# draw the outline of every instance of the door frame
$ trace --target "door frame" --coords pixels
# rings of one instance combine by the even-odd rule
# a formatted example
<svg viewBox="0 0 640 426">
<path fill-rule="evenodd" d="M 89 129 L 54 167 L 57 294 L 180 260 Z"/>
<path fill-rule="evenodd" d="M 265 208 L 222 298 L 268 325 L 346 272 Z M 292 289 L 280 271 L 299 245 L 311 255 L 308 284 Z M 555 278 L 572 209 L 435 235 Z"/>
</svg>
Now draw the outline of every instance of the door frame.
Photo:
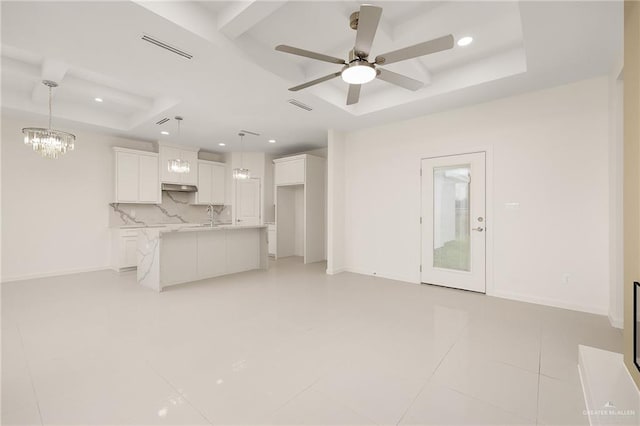
<svg viewBox="0 0 640 426">
<path fill-rule="evenodd" d="M 494 257 L 493 253 L 494 239 L 494 231 L 495 227 L 494 223 L 493 186 L 493 149 L 489 146 L 480 146 L 476 149 L 468 150 L 434 152 L 420 157 L 418 161 L 418 168 L 419 190 L 418 194 L 419 200 L 419 217 L 421 217 L 423 209 L 422 195 L 423 191 L 422 184 L 422 161 L 431 159 L 447 157 L 453 157 L 461 155 L 483 153 L 485 154 L 485 245 L 485 294 L 491 296 L 496 296 L 494 284 Z M 422 224 L 420 224 L 420 237 L 419 258 L 421 264 L 423 257 L 423 241 Z M 421 272 L 418 272 L 419 276 L 418 283 L 423 284 L 421 280 Z"/>
</svg>

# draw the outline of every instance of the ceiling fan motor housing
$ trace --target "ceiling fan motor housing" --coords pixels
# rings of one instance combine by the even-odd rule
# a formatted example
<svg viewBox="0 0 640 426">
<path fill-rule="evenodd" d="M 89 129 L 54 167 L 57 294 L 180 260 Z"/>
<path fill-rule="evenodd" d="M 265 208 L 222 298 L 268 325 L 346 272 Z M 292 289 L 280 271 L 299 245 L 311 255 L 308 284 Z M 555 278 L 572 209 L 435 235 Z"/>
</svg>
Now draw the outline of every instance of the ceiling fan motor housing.
<svg viewBox="0 0 640 426">
<path fill-rule="evenodd" d="M 354 11 L 350 16 L 350 25 L 351 29 L 356 30 L 358 29 L 359 13 L 359 11 Z"/>
</svg>

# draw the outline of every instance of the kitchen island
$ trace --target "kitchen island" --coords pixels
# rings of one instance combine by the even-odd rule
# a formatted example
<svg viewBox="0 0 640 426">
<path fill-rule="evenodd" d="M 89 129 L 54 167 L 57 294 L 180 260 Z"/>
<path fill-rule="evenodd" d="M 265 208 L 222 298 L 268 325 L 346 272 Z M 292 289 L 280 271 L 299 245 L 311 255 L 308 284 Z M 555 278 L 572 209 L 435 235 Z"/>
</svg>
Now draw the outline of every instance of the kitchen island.
<svg viewBox="0 0 640 426">
<path fill-rule="evenodd" d="M 230 225 L 213 226 L 201 225 L 169 228 L 143 228 L 138 231 L 137 256 L 138 260 L 137 271 L 137 280 L 139 284 L 159 292 L 168 286 L 256 269 L 268 269 L 267 225 L 238 226 Z"/>
</svg>

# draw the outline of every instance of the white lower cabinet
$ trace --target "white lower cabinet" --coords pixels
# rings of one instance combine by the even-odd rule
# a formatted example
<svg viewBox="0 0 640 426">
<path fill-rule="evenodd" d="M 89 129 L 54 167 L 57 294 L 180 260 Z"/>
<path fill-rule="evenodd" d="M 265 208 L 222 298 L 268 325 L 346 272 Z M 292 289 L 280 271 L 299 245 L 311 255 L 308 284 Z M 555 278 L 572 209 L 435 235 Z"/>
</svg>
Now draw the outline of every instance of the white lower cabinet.
<svg viewBox="0 0 640 426">
<path fill-rule="evenodd" d="M 128 228 L 124 229 L 116 229 L 112 230 L 112 268 L 118 271 L 130 268 L 135 268 L 137 265 L 137 242 L 138 228 Z"/>
</svg>

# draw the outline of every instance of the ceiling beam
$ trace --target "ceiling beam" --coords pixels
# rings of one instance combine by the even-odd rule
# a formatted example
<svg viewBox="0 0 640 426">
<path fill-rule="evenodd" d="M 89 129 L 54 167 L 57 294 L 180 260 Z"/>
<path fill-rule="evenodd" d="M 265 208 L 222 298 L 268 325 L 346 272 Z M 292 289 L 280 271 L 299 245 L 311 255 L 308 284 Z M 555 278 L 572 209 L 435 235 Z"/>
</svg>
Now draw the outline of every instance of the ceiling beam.
<svg viewBox="0 0 640 426">
<path fill-rule="evenodd" d="M 53 59 L 45 59 L 42 64 L 41 71 L 41 80 L 50 80 L 59 83 L 63 80 L 69 68 L 68 64 L 62 61 Z M 40 82 L 35 84 L 31 97 L 33 102 L 38 103 L 45 103 L 48 99 L 48 88 Z"/>
<path fill-rule="evenodd" d="M 214 19 L 203 6 L 195 2 L 152 1 L 146 0 L 133 0 L 134 3 L 152 12 L 214 44 L 219 46 L 224 45 L 228 42 L 223 35 L 219 33 Z"/>
<path fill-rule="evenodd" d="M 287 3 L 287 1 L 265 1 L 252 0 L 246 1 L 232 2 L 218 14 L 218 30 L 231 39 L 235 39 L 247 31 Z"/>
</svg>

